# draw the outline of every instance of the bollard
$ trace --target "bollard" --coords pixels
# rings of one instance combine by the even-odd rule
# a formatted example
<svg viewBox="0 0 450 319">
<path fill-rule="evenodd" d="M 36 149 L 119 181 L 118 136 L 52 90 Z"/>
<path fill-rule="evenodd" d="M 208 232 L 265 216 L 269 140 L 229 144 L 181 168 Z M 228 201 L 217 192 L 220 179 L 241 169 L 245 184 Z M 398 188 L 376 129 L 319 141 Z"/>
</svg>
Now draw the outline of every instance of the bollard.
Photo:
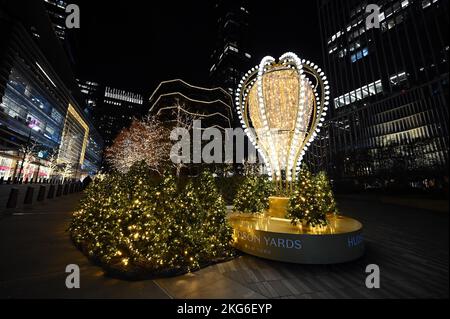
<svg viewBox="0 0 450 319">
<path fill-rule="evenodd" d="M 37 196 L 37 201 L 40 202 L 44 201 L 45 197 L 46 187 L 41 185 L 39 188 L 38 197 Z"/>
<path fill-rule="evenodd" d="M 59 184 L 58 183 L 56 193 L 56 197 L 60 197 L 62 194 L 62 186 L 63 185 Z"/>
<path fill-rule="evenodd" d="M 16 208 L 17 204 L 19 190 L 16 188 L 11 188 L 11 189 L 8 200 L 6 208 Z"/>
<path fill-rule="evenodd" d="M 65 183 L 67 184 L 64 184 L 63 193 L 63 195 L 68 195 L 69 189 L 69 184 Z"/>
<path fill-rule="evenodd" d="M 8 177 L 7 182 L 6 182 L 8 185 L 11 184 L 11 177 Z"/>
<path fill-rule="evenodd" d="M 18 183 L 21 184 L 23 183 L 23 178 L 19 178 L 19 179 Z"/>
<path fill-rule="evenodd" d="M 47 196 L 48 199 L 53 199 L 54 197 L 55 191 L 55 187 L 53 184 L 51 185 L 50 186 Z"/>
<path fill-rule="evenodd" d="M 4 178 L 3 175 L 0 179 L 0 184 L 1 186 L 4 182 Z"/>
<path fill-rule="evenodd" d="M 34 188 L 30 186 L 28 186 L 27 189 L 26 194 L 24 200 L 24 204 L 32 204 L 33 198 Z"/>
</svg>

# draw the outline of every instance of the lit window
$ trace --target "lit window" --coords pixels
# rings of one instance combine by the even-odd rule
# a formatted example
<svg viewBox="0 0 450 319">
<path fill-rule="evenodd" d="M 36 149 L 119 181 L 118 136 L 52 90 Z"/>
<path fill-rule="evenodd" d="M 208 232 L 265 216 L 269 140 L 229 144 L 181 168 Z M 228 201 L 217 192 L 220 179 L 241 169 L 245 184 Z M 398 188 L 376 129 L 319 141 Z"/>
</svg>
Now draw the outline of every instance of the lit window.
<svg viewBox="0 0 450 319">
<path fill-rule="evenodd" d="M 430 6 L 431 4 L 431 0 L 423 0 L 422 3 L 422 8 L 424 9 Z"/>
<path fill-rule="evenodd" d="M 383 92 L 382 83 L 380 79 L 376 81 L 368 84 L 357 89 L 340 96 L 334 99 L 335 109 L 355 102 L 356 101 L 362 100 L 367 97 L 373 95 L 378 94 Z"/>
<path fill-rule="evenodd" d="M 367 47 L 360 50 L 356 52 L 357 53 L 351 55 L 351 62 L 353 63 L 359 60 L 368 55 L 368 49 Z"/>
<path fill-rule="evenodd" d="M 394 85 L 398 85 L 403 82 L 407 80 L 407 76 L 406 72 L 401 72 L 399 73 L 394 75 L 390 77 L 390 82 Z"/>
</svg>

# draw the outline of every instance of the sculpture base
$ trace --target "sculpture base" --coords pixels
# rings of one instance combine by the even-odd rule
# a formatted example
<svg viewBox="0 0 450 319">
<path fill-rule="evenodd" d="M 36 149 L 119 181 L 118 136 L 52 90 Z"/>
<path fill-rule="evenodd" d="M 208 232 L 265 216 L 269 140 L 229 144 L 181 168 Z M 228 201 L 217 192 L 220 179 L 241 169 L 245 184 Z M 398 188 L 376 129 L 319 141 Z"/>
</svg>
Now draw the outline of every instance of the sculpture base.
<svg viewBox="0 0 450 319">
<path fill-rule="evenodd" d="M 341 216 L 328 216 L 329 225 L 325 227 L 305 227 L 300 225 L 296 226 L 292 225 L 290 220 L 281 218 L 259 215 L 233 214 L 229 216 L 229 221 L 234 230 L 233 236 L 235 248 L 249 254 L 264 258 L 280 261 L 304 264 L 330 264 L 347 262 L 361 257 L 364 252 L 364 246 L 362 234 L 362 224 L 354 219 Z"/>
<path fill-rule="evenodd" d="M 268 215 L 274 217 L 280 218 L 284 218 L 286 217 L 289 200 L 289 198 L 287 197 L 282 197 L 270 196 L 269 199 L 269 204 Z"/>
</svg>

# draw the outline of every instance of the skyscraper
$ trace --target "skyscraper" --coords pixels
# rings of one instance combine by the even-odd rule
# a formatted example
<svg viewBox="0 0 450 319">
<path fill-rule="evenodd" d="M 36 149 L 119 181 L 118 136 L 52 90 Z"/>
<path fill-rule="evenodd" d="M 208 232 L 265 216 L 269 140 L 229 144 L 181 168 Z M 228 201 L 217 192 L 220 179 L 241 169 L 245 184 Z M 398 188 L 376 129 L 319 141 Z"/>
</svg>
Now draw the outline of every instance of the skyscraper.
<svg viewBox="0 0 450 319">
<path fill-rule="evenodd" d="M 84 98 L 84 107 L 83 111 L 91 118 L 93 118 L 95 109 L 96 109 L 100 95 L 100 90 L 101 88 L 99 83 L 92 81 L 79 79 L 77 78 L 76 80 L 79 87 L 80 91 Z"/>
<path fill-rule="evenodd" d="M 117 135 L 122 129 L 129 126 L 133 117 L 138 117 L 142 116 L 144 111 L 143 106 L 143 97 L 139 94 L 107 86 L 100 92 L 104 92 L 98 105 L 94 111 L 94 122 L 103 138 L 106 146 L 110 146 Z"/>
<path fill-rule="evenodd" d="M 251 56 L 247 50 L 247 41 L 248 19 L 249 14 L 247 1 L 243 0 L 235 1 L 225 1 L 221 0 L 216 2 L 215 7 L 215 11 L 217 18 L 217 39 L 215 48 L 211 56 L 212 63 L 210 70 L 210 79 L 214 85 L 220 86 L 232 94 L 248 67 Z"/>
<path fill-rule="evenodd" d="M 67 5 L 79 3 L 77 0 L 72 0 L 69 2 L 62 0 L 44 0 L 45 9 L 48 15 L 55 33 L 66 53 L 73 68 L 77 64 L 78 54 L 78 36 L 77 38 L 78 29 L 68 29 L 66 26 L 66 19 L 69 13 L 66 13 L 66 9 Z"/>
<path fill-rule="evenodd" d="M 379 28 L 369 28 L 365 22 L 370 12 L 366 12 L 367 1 L 355 0 L 320 0 L 319 9 L 325 69 L 329 79 L 333 95 L 331 113 L 322 137 L 328 147 L 326 167 L 335 179 L 346 180 L 360 184 L 389 183 L 417 186 L 427 178 L 438 178 L 448 174 L 448 54 L 449 50 L 448 31 L 449 27 L 448 12 L 448 0 L 387 0 L 371 1 L 380 8 L 378 17 L 380 24 Z"/>
<path fill-rule="evenodd" d="M 61 0 L 45 0 L 45 8 L 49 16 L 51 23 L 56 35 L 61 42 L 64 42 L 66 38 L 66 24 L 65 26 L 66 14 L 65 10 L 68 2 Z"/>
<path fill-rule="evenodd" d="M 58 163 L 73 167 L 71 177 L 79 177 L 95 173 L 99 168 L 102 152 L 103 142 L 90 120 L 82 111 L 82 105 L 75 95 L 77 87 L 66 56 L 61 48 L 49 22 L 43 3 L 36 1 L 16 2 L 10 1 L 0 3 L 0 36 L 2 40 L 0 46 L 0 177 L 7 179 L 21 178 L 26 179 L 50 178 L 54 173 L 50 167 L 52 155 L 56 154 Z M 26 161 L 27 149 L 34 148 L 34 154 Z"/>
</svg>

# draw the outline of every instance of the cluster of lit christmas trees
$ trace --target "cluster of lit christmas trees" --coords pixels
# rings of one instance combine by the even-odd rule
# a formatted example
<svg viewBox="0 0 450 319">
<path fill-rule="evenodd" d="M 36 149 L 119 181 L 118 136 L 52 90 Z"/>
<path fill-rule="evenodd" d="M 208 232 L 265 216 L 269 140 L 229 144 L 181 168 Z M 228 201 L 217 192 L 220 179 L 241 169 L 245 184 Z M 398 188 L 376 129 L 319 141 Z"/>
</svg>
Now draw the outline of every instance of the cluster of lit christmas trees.
<svg viewBox="0 0 450 319">
<path fill-rule="evenodd" d="M 310 226 L 325 226 L 327 223 L 327 215 L 338 213 L 332 189 L 327 175 L 323 172 L 313 175 L 304 164 L 300 171 L 298 180 L 292 191 L 286 194 L 276 194 L 276 189 L 273 184 L 264 176 L 248 176 L 242 183 L 237 192 L 234 202 L 234 210 L 243 213 L 262 213 L 269 207 L 269 196 L 278 195 L 289 197 L 289 203 L 286 218 L 290 218 L 293 224 L 299 223 Z"/>
<path fill-rule="evenodd" d="M 88 256 L 103 266 L 108 273 L 134 278 L 160 274 L 177 274 L 195 270 L 210 263 L 226 259 L 234 255 L 232 244 L 232 230 L 226 219 L 226 205 L 217 188 L 212 174 L 205 172 L 199 177 L 183 183 L 169 172 L 158 178 L 145 162 L 134 164 L 127 173 L 113 173 L 96 178 L 88 188 L 78 210 L 74 215 L 69 229 L 73 240 Z M 338 213 L 328 178 L 323 172 L 314 176 L 303 166 L 296 188 L 290 195 L 287 216 L 294 224 L 299 223 L 311 226 L 326 225 L 328 213 Z M 274 195 L 274 185 L 266 176 L 252 174 L 245 178 L 239 188 L 234 200 L 234 211 L 253 214 L 267 211 L 269 196 Z"/>
<path fill-rule="evenodd" d="M 214 179 L 210 173 L 204 173 L 197 179 L 180 186 L 172 175 L 167 173 L 160 178 L 156 178 L 144 162 L 135 165 L 126 173 L 108 174 L 102 179 L 97 179 L 88 188 L 79 210 L 75 213 L 70 226 L 70 231 L 73 241 L 90 257 L 101 264 L 109 273 L 133 277 L 139 277 L 158 274 L 176 274 L 194 270 L 206 264 L 233 256 L 232 241 L 232 230 L 226 221 L 226 206 L 216 187 Z"/>
</svg>

